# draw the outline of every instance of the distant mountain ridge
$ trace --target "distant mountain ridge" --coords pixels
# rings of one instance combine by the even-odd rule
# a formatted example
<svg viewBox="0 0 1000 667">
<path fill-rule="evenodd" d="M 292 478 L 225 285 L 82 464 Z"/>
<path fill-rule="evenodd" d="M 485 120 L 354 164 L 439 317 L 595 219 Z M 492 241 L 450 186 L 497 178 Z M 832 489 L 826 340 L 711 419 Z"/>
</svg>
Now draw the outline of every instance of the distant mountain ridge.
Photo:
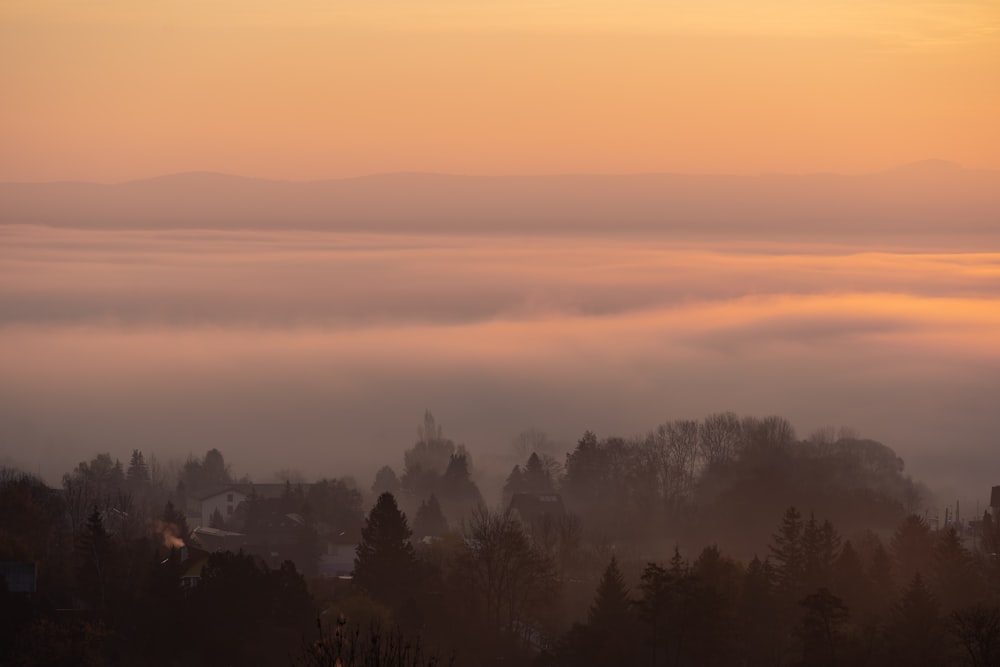
<svg viewBox="0 0 1000 667">
<path fill-rule="evenodd" d="M 771 174 L 757 176 L 664 174 L 505 176 L 470 176 L 418 173 L 383 174 L 333 180 L 278 181 L 207 172 L 180 173 L 115 184 L 63 183 L 0 183 L 0 224 L 39 224 L 85 228 L 326 229 L 360 231 L 626 231 L 834 230 L 841 229 L 996 231 L 1000 223 L 1000 172 L 968 170 L 947 161 L 927 160 L 870 175 L 813 174 L 797 175 Z"/>
</svg>

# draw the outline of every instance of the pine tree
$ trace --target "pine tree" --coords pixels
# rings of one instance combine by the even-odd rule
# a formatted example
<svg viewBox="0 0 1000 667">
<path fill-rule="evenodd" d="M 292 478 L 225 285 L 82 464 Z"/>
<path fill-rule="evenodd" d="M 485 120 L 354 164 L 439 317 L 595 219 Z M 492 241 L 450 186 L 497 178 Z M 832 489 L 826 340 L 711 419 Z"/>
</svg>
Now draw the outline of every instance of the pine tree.
<svg viewBox="0 0 1000 667">
<path fill-rule="evenodd" d="M 755 554 L 747 568 L 738 605 L 738 619 L 742 641 L 741 652 L 746 658 L 746 664 L 751 665 L 774 664 L 779 642 L 780 629 L 774 621 L 776 611 L 775 588 L 775 574 L 768 560 L 761 561 Z"/>
<path fill-rule="evenodd" d="M 475 482 L 471 480 L 469 454 L 460 451 L 450 457 L 448 466 L 439 484 L 440 499 L 449 515 L 456 519 L 464 516 L 483 503 L 482 496 Z"/>
<path fill-rule="evenodd" d="M 448 524 L 436 497 L 433 493 L 428 501 L 422 501 L 415 516 L 413 532 L 415 537 L 419 539 L 428 536 L 442 536 L 448 529 Z"/>
<path fill-rule="evenodd" d="M 553 493 L 554 489 L 554 484 L 552 479 L 548 472 L 543 465 L 541 459 L 537 453 L 532 453 L 528 459 L 525 466 L 523 476 L 523 485 L 526 493 L 547 494 Z"/>
<path fill-rule="evenodd" d="M 800 591 L 804 572 L 803 527 L 801 516 L 794 507 L 789 507 L 784 514 L 779 531 L 773 537 L 773 543 L 770 548 L 776 574 L 779 592 L 786 596 L 794 598 Z"/>
<path fill-rule="evenodd" d="M 637 664 L 641 642 L 637 629 L 637 615 L 615 557 L 613 555 L 599 583 L 586 625 L 578 625 L 573 628 L 560 652 L 565 664 L 583 667 L 617 664 Z"/>
<path fill-rule="evenodd" d="M 98 609 L 105 609 L 108 603 L 109 590 L 109 581 L 114 575 L 113 543 L 104 526 L 102 515 L 95 506 L 79 536 L 76 547 L 77 580 L 82 598 Z"/>
<path fill-rule="evenodd" d="M 226 526 L 225 519 L 218 507 L 213 512 L 210 518 L 210 527 L 216 529 L 225 529 Z"/>
<path fill-rule="evenodd" d="M 149 483 L 150 477 L 148 467 L 140 450 L 134 448 L 126 474 L 127 481 L 134 487 L 145 485 Z"/>
<path fill-rule="evenodd" d="M 941 616 L 939 602 L 925 585 L 922 576 L 918 573 L 913 578 L 910 584 L 893 608 L 887 631 L 889 648 L 895 664 L 918 666 L 926 666 L 951 664 L 947 658 L 948 648 L 944 622 Z"/>
<path fill-rule="evenodd" d="M 632 603 L 628 596 L 628 591 L 614 555 L 605 570 L 597 590 L 594 602 L 589 611 L 588 621 L 592 626 L 601 625 L 612 627 L 619 627 L 622 620 L 631 621 Z"/>
<path fill-rule="evenodd" d="M 505 482 L 502 493 L 503 503 L 505 507 L 509 505 L 513 495 L 525 492 L 525 488 L 522 471 L 520 465 L 515 465 Z"/>
<path fill-rule="evenodd" d="M 832 592 L 842 599 L 856 617 L 867 616 L 871 610 L 864 604 L 868 587 L 868 579 L 864 571 L 863 565 L 850 540 L 844 543 L 832 568 Z M 867 620 L 865 617 L 859 620 Z"/>
<path fill-rule="evenodd" d="M 935 594 L 941 602 L 944 613 L 949 614 L 963 608 L 972 606 L 980 596 L 982 582 L 971 553 L 965 548 L 954 527 L 951 526 L 941 533 L 935 548 L 931 581 Z"/>
<path fill-rule="evenodd" d="M 370 513 L 362 530 L 362 541 L 357 547 L 354 565 L 354 581 L 377 601 L 396 606 L 408 597 L 416 587 L 417 563 L 415 552 L 409 540 L 412 534 L 404 514 L 400 511 L 392 494 L 382 493 Z"/>
<path fill-rule="evenodd" d="M 908 515 L 894 533 L 890 546 L 890 552 L 893 562 L 893 569 L 897 585 L 901 587 L 911 583 L 915 575 L 919 573 L 925 578 L 930 575 L 933 561 L 934 537 L 925 521 L 917 515 Z"/>
</svg>

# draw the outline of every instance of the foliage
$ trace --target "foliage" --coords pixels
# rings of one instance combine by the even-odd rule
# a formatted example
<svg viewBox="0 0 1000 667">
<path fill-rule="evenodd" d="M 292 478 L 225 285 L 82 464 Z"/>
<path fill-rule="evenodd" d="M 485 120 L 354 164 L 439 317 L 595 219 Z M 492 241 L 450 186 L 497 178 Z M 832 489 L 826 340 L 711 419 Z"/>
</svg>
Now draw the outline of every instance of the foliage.
<svg viewBox="0 0 1000 667">
<path fill-rule="evenodd" d="M 416 515 L 414 522 L 414 536 L 418 539 L 428 536 L 438 537 L 445 533 L 448 529 L 448 523 L 442 511 L 436 496 L 433 493 L 428 500 L 421 503 Z"/>
<path fill-rule="evenodd" d="M 383 492 L 369 514 L 361 533 L 362 541 L 357 547 L 354 572 L 354 582 L 377 601 L 395 606 L 401 603 L 416 590 L 418 571 L 416 554 L 410 542 L 411 532 L 406 517 L 399 509 L 393 496 Z"/>
</svg>

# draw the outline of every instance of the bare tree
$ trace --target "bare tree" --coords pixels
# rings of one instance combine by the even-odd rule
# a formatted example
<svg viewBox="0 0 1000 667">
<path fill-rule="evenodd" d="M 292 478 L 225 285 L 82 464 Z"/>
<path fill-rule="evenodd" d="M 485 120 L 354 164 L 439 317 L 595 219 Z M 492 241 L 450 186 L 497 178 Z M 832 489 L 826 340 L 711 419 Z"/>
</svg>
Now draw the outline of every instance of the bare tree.
<svg viewBox="0 0 1000 667">
<path fill-rule="evenodd" d="M 731 412 L 711 414 L 705 417 L 700 426 L 699 435 L 699 451 L 704 467 L 710 468 L 731 462 L 737 455 L 742 439 L 742 430 L 740 421 L 738 416 Z"/>
<path fill-rule="evenodd" d="M 480 505 L 464 528 L 465 537 L 468 548 L 464 558 L 464 568 L 472 588 L 480 603 L 487 621 L 494 627 L 525 638 L 538 630 L 538 614 L 553 597 L 556 585 L 552 561 L 542 550 L 534 545 L 519 523 L 508 514 L 495 512 Z"/>
</svg>

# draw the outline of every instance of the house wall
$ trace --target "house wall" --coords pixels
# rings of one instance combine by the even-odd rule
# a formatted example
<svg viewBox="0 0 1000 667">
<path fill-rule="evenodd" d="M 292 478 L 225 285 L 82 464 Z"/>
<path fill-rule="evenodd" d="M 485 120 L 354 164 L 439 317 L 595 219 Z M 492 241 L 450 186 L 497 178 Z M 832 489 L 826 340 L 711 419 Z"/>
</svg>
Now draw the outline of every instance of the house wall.
<svg viewBox="0 0 1000 667">
<path fill-rule="evenodd" d="M 211 516 L 217 508 L 224 518 L 228 519 L 239 504 L 247 499 L 248 495 L 236 490 L 228 490 L 202 500 L 201 513 L 201 525 L 206 526 L 210 526 Z"/>
</svg>

